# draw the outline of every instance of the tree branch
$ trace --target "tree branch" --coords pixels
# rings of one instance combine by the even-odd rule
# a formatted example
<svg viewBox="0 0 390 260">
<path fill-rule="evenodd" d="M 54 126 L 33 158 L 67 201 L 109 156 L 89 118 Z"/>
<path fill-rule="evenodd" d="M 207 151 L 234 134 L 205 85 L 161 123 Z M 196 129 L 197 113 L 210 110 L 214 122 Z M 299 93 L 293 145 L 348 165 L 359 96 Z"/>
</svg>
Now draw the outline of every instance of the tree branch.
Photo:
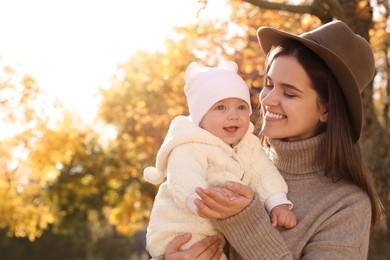
<svg viewBox="0 0 390 260">
<path fill-rule="evenodd" d="M 266 9 L 277 10 L 281 10 L 291 12 L 304 14 L 305 13 L 311 13 L 311 9 L 310 6 L 304 5 L 299 5 L 301 6 L 281 3 L 270 2 L 265 0 L 244 0 L 247 2 L 259 7 Z"/>
<path fill-rule="evenodd" d="M 345 20 L 344 13 L 341 5 L 338 0 L 314 0 L 311 4 L 307 5 L 293 5 L 289 4 L 281 3 L 270 2 L 265 0 L 245 0 L 245 1 L 261 8 L 267 9 L 278 10 L 283 10 L 289 12 L 304 14 L 310 14 L 316 16 L 320 19 L 322 23 L 326 23 L 333 20 L 333 16 L 341 20 Z"/>
<path fill-rule="evenodd" d="M 339 0 L 323 0 L 329 7 L 330 11 L 334 17 L 335 17 L 341 20 L 345 21 L 345 17 L 344 12 Z"/>
</svg>

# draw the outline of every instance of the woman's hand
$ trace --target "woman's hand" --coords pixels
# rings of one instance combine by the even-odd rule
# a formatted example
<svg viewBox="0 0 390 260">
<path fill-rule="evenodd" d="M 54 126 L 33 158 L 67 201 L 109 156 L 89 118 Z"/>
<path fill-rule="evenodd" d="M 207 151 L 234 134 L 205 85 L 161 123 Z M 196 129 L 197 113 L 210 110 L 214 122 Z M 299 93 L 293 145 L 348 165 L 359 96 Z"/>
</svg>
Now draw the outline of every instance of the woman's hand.
<svg viewBox="0 0 390 260">
<path fill-rule="evenodd" d="M 201 200 L 197 199 L 196 198 L 195 203 L 198 208 L 198 215 L 204 218 L 215 219 L 224 219 L 232 216 L 238 213 L 249 205 L 253 199 L 254 193 L 250 187 L 246 185 L 241 184 L 237 182 L 233 182 L 227 181 L 224 188 L 220 188 L 210 187 L 205 189 L 199 188 L 201 187 L 196 188 L 196 193 L 200 196 Z"/>
<path fill-rule="evenodd" d="M 216 236 L 212 236 L 205 238 L 198 242 L 194 244 L 189 248 L 185 250 L 181 250 L 182 245 L 190 241 L 191 237 L 191 234 L 187 234 L 183 235 L 179 235 L 167 246 L 164 258 L 166 260 L 192 259 L 209 260 L 219 260 L 222 254 L 222 250 L 220 247 L 220 239 Z"/>
</svg>

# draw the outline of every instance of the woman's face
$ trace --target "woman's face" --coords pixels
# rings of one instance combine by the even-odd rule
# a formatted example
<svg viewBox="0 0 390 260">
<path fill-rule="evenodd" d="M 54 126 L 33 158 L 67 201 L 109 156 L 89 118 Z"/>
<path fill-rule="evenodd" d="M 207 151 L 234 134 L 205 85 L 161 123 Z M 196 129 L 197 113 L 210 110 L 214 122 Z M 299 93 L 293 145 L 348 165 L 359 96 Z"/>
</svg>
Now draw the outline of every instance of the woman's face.
<svg viewBox="0 0 390 260">
<path fill-rule="evenodd" d="M 289 141 L 294 141 L 306 139 L 312 137 L 317 134 L 317 129 L 320 124 L 327 121 L 327 110 L 324 104 L 319 104 L 318 95 L 312 87 L 312 83 L 304 69 L 294 56 L 278 56 L 273 61 L 266 76 L 266 85 L 263 89 L 260 94 L 261 107 L 264 117 L 262 128 L 262 134 L 267 137 L 277 139 L 283 139 Z"/>
</svg>

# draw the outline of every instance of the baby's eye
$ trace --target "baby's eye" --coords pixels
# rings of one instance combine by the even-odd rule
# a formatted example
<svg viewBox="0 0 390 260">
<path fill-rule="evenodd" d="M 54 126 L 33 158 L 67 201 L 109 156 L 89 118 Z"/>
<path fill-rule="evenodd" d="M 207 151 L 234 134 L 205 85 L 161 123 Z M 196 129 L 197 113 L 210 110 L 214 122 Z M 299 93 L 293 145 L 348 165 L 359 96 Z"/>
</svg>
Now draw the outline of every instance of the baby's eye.
<svg viewBox="0 0 390 260">
<path fill-rule="evenodd" d="M 239 107 L 238 105 L 238 110 L 246 110 L 247 108 L 247 106 L 245 105 L 240 105 Z"/>
<path fill-rule="evenodd" d="M 224 110 L 227 108 L 223 105 L 219 105 L 215 108 L 218 110 Z"/>
</svg>

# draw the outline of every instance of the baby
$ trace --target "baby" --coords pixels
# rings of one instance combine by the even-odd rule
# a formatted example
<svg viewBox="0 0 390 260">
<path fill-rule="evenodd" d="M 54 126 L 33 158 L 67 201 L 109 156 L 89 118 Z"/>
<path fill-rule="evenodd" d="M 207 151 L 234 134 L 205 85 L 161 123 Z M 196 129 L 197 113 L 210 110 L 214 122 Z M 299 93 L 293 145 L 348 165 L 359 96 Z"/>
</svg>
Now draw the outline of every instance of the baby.
<svg viewBox="0 0 390 260">
<path fill-rule="evenodd" d="M 290 229 L 296 222 L 295 215 L 291 210 L 292 204 L 287 198 L 288 186 L 263 149 L 258 138 L 253 134 L 254 126 L 250 121 L 251 107 L 249 89 L 243 79 L 237 74 L 238 68 L 236 63 L 222 60 L 217 67 L 200 68 L 197 62 L 192 62 L 188 67 L 185 73 L 185 84 L 184 89 L 187 99 L 190 115 L 177 117 L 172 120 L 166 137 L 157 155 L 156 162 L 156 167 L 149 167 L 144 170 L 144 177 L 146 181 L 158 185 L 166 176 L 166 181 L 160 185 L 151 213 L 150 221 L 147 230 L 147 249 L 152 257 L 164 255 L 168 243 L 179 234 L 192 233 L 192 239 L 183 249 L 204 238 L 216 234 L 221 236 L 209 220 L 199 217 L 194 201 L 199 198 L 195 191 L 196 187 L 206 188 L 210 186 L 224 187 L 226 180 L 240 182 L 248 185 L 260 196 L 268 212 L 277 217 L 273 226 L 280 225 Z M 279 223 L 281 219 L 288 221 L 282 223 L 295 223 L 286 225 Z M 227 259 L 226 254 L 220 259 Z"/>
</svg>

